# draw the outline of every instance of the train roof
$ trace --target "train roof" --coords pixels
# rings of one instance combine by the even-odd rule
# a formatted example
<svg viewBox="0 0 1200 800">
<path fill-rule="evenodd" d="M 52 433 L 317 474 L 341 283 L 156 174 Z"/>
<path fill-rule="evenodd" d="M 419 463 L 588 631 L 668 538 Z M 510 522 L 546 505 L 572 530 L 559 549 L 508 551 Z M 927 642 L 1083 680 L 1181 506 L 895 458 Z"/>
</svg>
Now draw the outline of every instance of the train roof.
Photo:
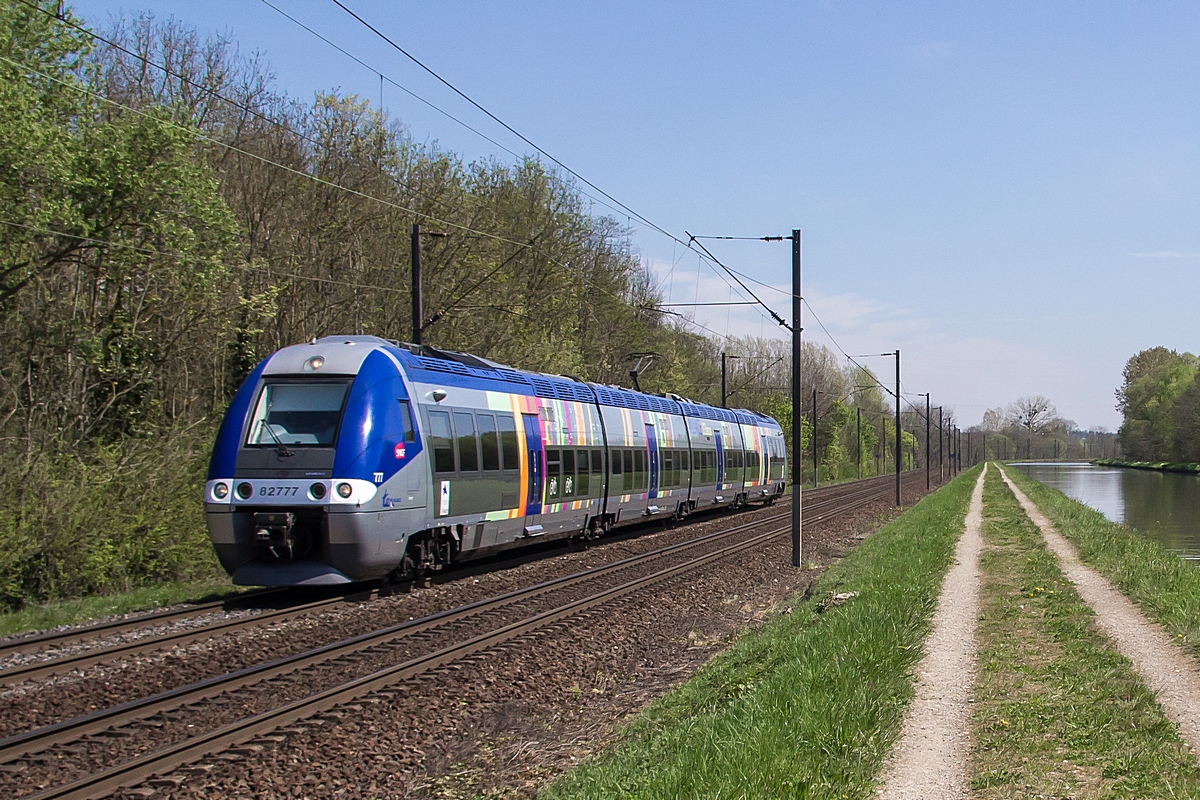
<svg viewBox="0 0 1200 800">
<path fill-rule="evenodd" d="M 779 424 L 771 418 L 749 410 L 721 408 L 680 398 L 650 394 L 619 387 L 588 382 L 571 377 L 519 370 L 473 355 L 437 349 L 426 346 L 421 347 L 370 336 L 327 337 L 318 342 L 368 344 L 387 349 L 401 363 L 411 379 L 426 383 L 443 383 L 467 388 L 528 395 L 562 400 L 588 403 L 752 425 Z"/>
</svg>

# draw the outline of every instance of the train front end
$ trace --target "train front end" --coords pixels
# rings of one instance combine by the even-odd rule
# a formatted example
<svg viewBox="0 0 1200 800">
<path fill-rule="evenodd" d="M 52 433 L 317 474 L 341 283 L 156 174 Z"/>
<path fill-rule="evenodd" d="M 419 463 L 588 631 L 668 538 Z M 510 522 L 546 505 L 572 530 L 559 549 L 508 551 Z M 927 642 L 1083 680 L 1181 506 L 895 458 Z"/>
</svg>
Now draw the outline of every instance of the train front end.
<svg viewBox="0 0 1200 800">
<path fill-rule="evenodd" d="M 226 413 L 212 455 L 205 491 L 206 520 L 210 537 L 222 565 L 236 584 L 270 586 L 337 584 L 382 577 L 402 562 L 409 533 L 424 528 L 428 505 L 425 454 L 401 366 L 387 341 L 373 337 L 330 337 L 282 349 L 264 360 L 246 379 Z"/>
</svg>

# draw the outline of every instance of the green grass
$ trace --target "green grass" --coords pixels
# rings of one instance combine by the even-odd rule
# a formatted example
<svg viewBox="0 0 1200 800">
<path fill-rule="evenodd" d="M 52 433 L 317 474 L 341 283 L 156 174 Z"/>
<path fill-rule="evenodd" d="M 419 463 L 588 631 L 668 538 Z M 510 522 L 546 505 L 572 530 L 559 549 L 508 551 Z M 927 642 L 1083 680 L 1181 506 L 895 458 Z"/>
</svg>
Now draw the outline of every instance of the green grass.
<svg viewBox="0 0 1200 800">
<path fill-rule="evenodd" d="M 912 691 L 912 674 L 963 520 L 978 470 L 974 468 L 882 528 L 820 577 L 812 595 L 715 658 L 690 681 L 650 706 L 620 737 L 617 745 L 545 789 L 543 798 L 748 798 L 867 798 L 873 792 L 878 771 L 895 738 Z M 860 592 L 846 604 L 819 611 L 829 592 Z"/>
<path fill-rule="evenodd" d="M 1095 459 L 1090 462 L 1097 465 L 1122 467 L 1170 472 L 1195 473 L 1200 473 L 1200 464 L 1187 462 L 1139 461 L 1128 461 L 1116 459 Z"/>
<path fill-rule="evenodd" d="M 1200 569 L 1167 550 L 1159 544 L 1124 526 L 1111 522 L 1100 513 L 1030 478 L 1016 469 L 1007 469 L 1008 475 L 1051 520 L 1059 531 L 1076 546 L 1082 561 L 1113 582 L 1152 619 L 1159 623 L 1193 655 L 1200 657 Z"/>
<path fill-rule="evenodd" d="M 242 587 L 234 587 L 228 580 L 215 580 L 200 582 L 170 582 L 118 594 L 99 596 L 28 606 L 17 612 L 0 614 L 0 637 L 22 632 L 47 629 L 66 624 L 74 624 L 109 616 L 129 613 L 189 602 L 209 601 L 247 591 Z"/>
<path fill-rule="evenodd" d="M 1129 664 L 1095 628 L 1093 614 L 1061 573 L 1056 558 L 1046 550 L 1041 536 L 993 469 L 986 481 L 984 538 L 988 548 L 982 555 L 981 613 L 978 631 L 980 668 L 973 715 L 976 745 L 972 757 L 972 787 L 977 798 L 1075 797 L 1096 798 L 1196 797 L 1200 792 L 1200 767 Z"/>
</svg>

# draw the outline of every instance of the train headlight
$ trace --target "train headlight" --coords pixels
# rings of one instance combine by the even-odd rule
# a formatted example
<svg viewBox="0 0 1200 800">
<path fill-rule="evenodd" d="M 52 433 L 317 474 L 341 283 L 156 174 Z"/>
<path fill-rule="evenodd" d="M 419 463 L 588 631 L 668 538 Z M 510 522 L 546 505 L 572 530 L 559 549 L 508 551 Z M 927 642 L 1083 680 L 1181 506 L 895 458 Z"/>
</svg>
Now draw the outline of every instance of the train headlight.
<svg viewBox="0 0 1200 800">
<path fill-rule="evenodd" d="M 249 499 L 253 493 L 253 488 L 251 484 L 247 482 L 243 482 L 238 484 L 235 490 L 237 497 L 243 500 Z"/>
<path fill-rule="evenodd" d="M 212 492 L 215 499 L 219 500 L 223 500 L 229 495 L 229 485 L 223 482 L 219 482 L 214 485 Z"/>
<path fill-rule="evenodd" d="M 326 488 L 323 483 L 313 483 L 309 489 L 310 496 L 316 500 L 321 500 L 326 494 Z"/>
<path fill-rule="evenodd" d="M 314 356 L 306 361 L 304 365 L 304 370 L 310 372 L 318 370 L 325 365 L 325 359 L 321 356 Z"/>
<path fill-rule="evenodd" d="M 342 482 L 344 483 L 338 483 L 336 491 L 341 498 L 346 499 L 350 497 L 353 492 L 353 488 L 351 484 Z"/>
</svg>

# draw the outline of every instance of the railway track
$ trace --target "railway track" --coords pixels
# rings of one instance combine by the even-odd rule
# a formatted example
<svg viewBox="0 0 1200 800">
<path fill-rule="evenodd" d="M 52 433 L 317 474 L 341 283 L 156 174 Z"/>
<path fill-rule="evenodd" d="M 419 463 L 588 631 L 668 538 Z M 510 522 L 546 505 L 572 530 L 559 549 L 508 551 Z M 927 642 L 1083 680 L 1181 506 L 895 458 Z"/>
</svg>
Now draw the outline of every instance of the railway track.
<svg viewBox="0 0 1200 800">
<path fill-rule="evenodd" d="M 12 685 L 27 681 L 35 682 L 118 659 L 138 657 L 168 648 L 184 646 L 251 627 L 287 621 L 302 615 L 331 609 L 346 603 L 360 603 L 376 597 L 377 589 L 359 587 L 349 593 L 298 604 L 286 602 L 297 594 L 292 590 L 270 590 L 248 593 L 237 598 L 147 614 L 124 620 L 116 620 L 76 629 L 57 631 L 0 642 L 0 666 L 0 685 Z M 187 620 L 247 606 L 254 603 L 269 604 L 258 613 L 238 618 L 224 618 L 193 627 L 175 627 Z M 833 485 L 806 491 L 805 496 L 815 500 L 848 485 L 869 486 L 891 483 L 893 476 L 885 475 L 850 484 Z M 144 636 L 133 636 L 107 645 L 93 646 L 92 642 L 98 639 L 134 634 L 139 631 L 164 626 L 165 631 Z M 268 607 L 272 602 L 284 604 L 277 608 Z M 29 657 L 22 661 L 16 659 L 20 654 Z"/>
<path fill-rule="evenodd" d="M 783 513 L 502 595 L 255 666 L 0 741 L 0 772 L 18 780 L 27 775 L 33 785 L 58 784 L 32 796 L 39 798 L 92 798 L 167 773 L 240 744 L 251 749 L 279 738 L 255 740 L 353 702 L 369 698 L 417 676 L 454 665 L 596 611 L 600 607 L 786 534 L 791 528 L 780 524 L 791 515 Z M 805 517 L 810 524 L 842 514 L 889 495 L 891 477 L 806 492 Z M 113 758 L 114 741 L 146 739 L 148 734 L 167 745 L 142 754 L 136 747 Z M 184 720 L 201 718 L 207 712 L 209 723 L 182 737 L 177 734 Z M 85 775 L 63 774 L 62 764 L 84 761 Z"/>
</svg>

